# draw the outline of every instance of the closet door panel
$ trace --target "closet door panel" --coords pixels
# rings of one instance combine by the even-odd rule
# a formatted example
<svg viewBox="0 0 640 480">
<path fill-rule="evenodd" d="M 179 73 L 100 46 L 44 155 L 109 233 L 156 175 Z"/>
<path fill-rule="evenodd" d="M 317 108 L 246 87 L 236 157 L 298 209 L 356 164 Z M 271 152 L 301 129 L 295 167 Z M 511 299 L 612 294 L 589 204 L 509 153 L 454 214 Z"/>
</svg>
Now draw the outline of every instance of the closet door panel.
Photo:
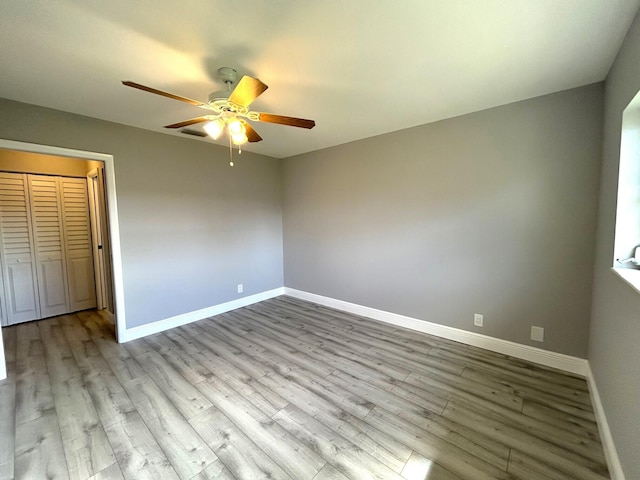
<svg viewBox="0 0 640 480">
<path fill-rule="evenodd" d="M 65 286 L 61 281 L 65 276 L 63 260 L 60 255 L 50 255 L 45 259 L 40 261 L 38 265 L 39 271 L 39 282 L 41 309 L 43 313 L 43 317 L 68 313 L 68 307 L 67 294 Z"/>
<path fill-rule="evenodd" d="M 96 293 L 90 221 L 88 192 L 86 179 L 60 177 L 64 213 L 63 217 L 66 242 L 66 258 L 69 283 L 69 289 L 71 312 L 96 307 Z"/>
<path fill-rule="evenodd" d="M 15 256 L 7 259 L 7 282 L 10 287 L 7 292 L 9 297 L 8 299 L 9 309 L 8 316 L 11 324 L 32 320 L 39 318 L 38 307 L 34 282 L 32 264 L 29 257 L 21 256 Z"/>
<path fill-rule="evenodd" d="M 23 174 L 0 173 L 0 254 L 2 258 L 2 272 L 4 287 L 4 303 L 5 323 L 10 325 L 16 323 L 33 320 L 40 317 L 37 286 L 35 280 L 36 274 L 34 248 L 32 240 L 27 176 Z"/>
<path fill-rule="evenodd" d="M 31 205 L 31 214 L 34 236 L 33 234 L 37 271 L 37 280 L 41 314 L 42 318 L 69 313 L 69 301 L 67 285 L 67 278 L 65 265 L 62 211 L 57 177 L 34 175 L 28 175 L 29 182 Z"/>
</svg>

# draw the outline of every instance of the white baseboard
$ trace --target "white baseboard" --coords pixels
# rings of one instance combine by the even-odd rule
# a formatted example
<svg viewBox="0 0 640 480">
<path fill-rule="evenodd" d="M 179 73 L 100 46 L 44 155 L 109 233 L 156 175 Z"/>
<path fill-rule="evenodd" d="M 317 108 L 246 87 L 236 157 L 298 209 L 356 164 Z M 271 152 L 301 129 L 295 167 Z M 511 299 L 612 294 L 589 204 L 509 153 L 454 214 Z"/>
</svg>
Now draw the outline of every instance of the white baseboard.
<svg viewBox="0 0 640 480">
<path fill-rule="evenodd" d="M 7 373 L 5 356 L 4 349 L 3 336 L 3 332 L 1 328 L 0 329 L 0 380 L 3 380 L 7 378 Z"/>
<path fill-rule="evenodd" d="M 147 324 L 125 330 L 124 335 L 118 338 L 119 343 L 123 343 L 190 323 L 246 306 L 279 296 L 284 293 L 284 288 L 280 287 L 275 289 L 244 297 L 232 301 L 179 315 Z"/>
<path fill-rule="evenodd" d="M 587 379 L 589 386 L 589 390 L 597 422 L 601 440 L 608 466 L 611 480 L 625 480 L 620 460 L 618 456 L 602 403 L 591 368 L 587 366 Z"/>
<path fill-rule="evenodd" d="M 584 359 L 545 350 L 459 329 L 372 308 L 290 288 L 284 286 L 284 294 L 358 315 L 452 340 L 500 353 L 583 376 L 588 376 L 588 361 Z"/>
</svg>

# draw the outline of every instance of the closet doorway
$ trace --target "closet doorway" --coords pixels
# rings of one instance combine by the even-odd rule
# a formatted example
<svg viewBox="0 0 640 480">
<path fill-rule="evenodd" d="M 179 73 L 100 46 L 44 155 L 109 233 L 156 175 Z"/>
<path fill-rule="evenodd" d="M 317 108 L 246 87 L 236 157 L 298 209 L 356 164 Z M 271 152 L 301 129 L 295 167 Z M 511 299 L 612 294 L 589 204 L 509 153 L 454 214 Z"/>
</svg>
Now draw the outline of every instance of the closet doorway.
<svg viewBox="0 0 640 480">
<path fill-rule="evenodd" d="M 93 308 L 101 309 L 115 323 L 113 280 L 104 171 L 104 162 L 100 161 L 0 148 L 0 248 L 0 319 L 3 326 Z"/>
</svg>

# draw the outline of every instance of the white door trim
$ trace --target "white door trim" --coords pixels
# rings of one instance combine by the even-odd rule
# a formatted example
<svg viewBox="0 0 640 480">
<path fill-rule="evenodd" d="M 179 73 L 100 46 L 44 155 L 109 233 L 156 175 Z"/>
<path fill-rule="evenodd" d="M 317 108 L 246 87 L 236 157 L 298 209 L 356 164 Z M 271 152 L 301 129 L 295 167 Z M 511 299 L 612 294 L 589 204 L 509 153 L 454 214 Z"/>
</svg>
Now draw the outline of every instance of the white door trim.
<svg viewBox="0 0 640 480">
<path fill-rule="evenodd" d="M 90 215 L 90 219 L 91 239 L 93 258 L 96 293 L 96 300 L 97 308 L 101 310 L 107 308 L 106 278 L 105 271 L 106 266 L 105 253 L 108 250 L 104 243 L 105 237 L 103 230 L 103 212 L 101 206 L 104 202 L 105 197 L 98 184 L 103 179 L 99 168 L 95 168 L 88 173 L 86 178 Z"/>
<path fill-rule="evenodd" d="M 126 325 L 122 261 L 116 191 L 114 155 L 65 148 L 0 139 L 0 148 L 5 149 L 52 155 L 56 155 L 84 160 L 104 161 L 105 169 L 104 173 L 106 185 L 107 207 L 108 211 L 112 261 L 117 340 L 125 337 Z M 4 367 L 4 355 L 1 356 L 0 361 Z"/>
</svg>

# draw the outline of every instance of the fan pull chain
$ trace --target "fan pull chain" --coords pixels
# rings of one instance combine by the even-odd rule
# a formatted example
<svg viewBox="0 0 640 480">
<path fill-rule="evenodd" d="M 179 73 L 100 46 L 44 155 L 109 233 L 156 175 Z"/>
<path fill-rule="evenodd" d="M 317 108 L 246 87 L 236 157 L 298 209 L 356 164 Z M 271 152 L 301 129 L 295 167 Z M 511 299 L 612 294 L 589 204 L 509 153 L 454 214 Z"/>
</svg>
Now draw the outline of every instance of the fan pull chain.
<svg viewBox="0 0 640 480">
<path fill-rule="evenodd" d="M 229 164 L 232 168 L 234 165 L 233 158 L 232 151 L 233 153 L 231 137 L 229 137 L 229 141 L 230 157 L 230 162 Z"/>
</svg>

